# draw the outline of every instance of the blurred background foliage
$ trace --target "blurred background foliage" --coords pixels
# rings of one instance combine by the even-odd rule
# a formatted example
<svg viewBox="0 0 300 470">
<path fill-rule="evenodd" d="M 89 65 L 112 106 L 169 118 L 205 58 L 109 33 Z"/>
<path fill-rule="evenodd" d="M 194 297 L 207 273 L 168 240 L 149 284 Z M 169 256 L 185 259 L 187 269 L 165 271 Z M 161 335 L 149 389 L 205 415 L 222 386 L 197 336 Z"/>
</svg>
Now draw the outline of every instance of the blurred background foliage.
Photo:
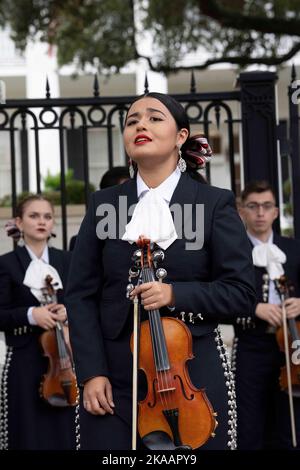
<svg viewBox="0 0 300 470">
<path fill-rule="evenodd" d="M 66 193 L 66 198 L 67 204 L 84 204 L 85 200 L 84 181 L 82 180 L 74 179 L 73 173 L 73 169 L 69 169 L 65 175 Z M 48 198 L 54 205 L 61 205 L 61 190 L 60 173 L 53 175 L 51 175 L 48 171 L 48 175 L 44 178 L 44 184 L 45 188 L 42 194 Z M 12 203 L 11 195 L 6 195 L 0 199 L 0 207 L 11 207 Z M 23 192 L 18 195 L 18 202 L 32 193 L 27 192 Z M 89 183 L 89 193 L 95 191 L 95 186 Z"/>
<path fill-rule="evenodd" d="M 83 69 L 89 64 L 95 66 L 101 74 L 114 73 L 127 64 L 141 58 L 147 61 L 151 69 L 168 73 L 191 67 L 201 69 L 215 63 L 225 62 L 244 67 L 251 64 L 279 65 L 294 56 L 300 49 L 300 4 L 299 0 L 191 0 L 23 0 L 0 0 L 0 26 L 10 26 L 12 37 L 19 49 L 24 50 L 29 40 L 40 40 L 57 47 L 59 65 L 74 63 L 78 69 Z M 150 35 L 153 52 L 151 56 L 146 56 L 139 46 L 144 35 Z M 184 65 L 183 60 L 187 54 L 198 52 L 197 57 L 191 66 Z"/>
</svg>

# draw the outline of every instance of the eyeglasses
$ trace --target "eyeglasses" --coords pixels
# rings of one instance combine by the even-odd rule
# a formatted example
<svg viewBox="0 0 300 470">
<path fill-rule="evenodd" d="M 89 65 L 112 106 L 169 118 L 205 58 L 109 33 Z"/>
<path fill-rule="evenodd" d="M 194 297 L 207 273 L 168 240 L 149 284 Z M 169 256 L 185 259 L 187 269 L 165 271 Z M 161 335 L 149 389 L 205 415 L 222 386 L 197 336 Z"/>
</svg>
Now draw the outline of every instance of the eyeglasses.
<svg viewBox="0 0 300 470">
<path fill-rule="evenodd" d="M 269 211 L 273 209 L 275 206 L 275 204 L 271 202 L 267 202 L 261 203 L 252 202 L 247 204 L 243 207 L 245 207 L 251 211 L 255 211 L 256 212 L 258 211 L 260 207 L 265 211 Z"/>
</svg>

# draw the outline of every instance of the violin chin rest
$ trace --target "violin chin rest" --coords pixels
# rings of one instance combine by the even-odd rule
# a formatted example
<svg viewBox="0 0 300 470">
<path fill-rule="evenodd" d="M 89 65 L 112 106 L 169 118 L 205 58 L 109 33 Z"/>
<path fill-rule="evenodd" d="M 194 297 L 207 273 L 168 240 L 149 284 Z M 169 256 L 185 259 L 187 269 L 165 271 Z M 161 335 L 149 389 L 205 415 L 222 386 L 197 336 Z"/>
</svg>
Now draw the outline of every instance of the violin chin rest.
<svg viewBox="0 0 300 470">
<path fill-rule="evenodd" d="M 142 438 L 143 443 L 148 449 L 153 450 L 192 450 L 191 447 L 186 445 L 176 446 L 168 434 L 162 431 L 153 431 Z"/>
</svg>

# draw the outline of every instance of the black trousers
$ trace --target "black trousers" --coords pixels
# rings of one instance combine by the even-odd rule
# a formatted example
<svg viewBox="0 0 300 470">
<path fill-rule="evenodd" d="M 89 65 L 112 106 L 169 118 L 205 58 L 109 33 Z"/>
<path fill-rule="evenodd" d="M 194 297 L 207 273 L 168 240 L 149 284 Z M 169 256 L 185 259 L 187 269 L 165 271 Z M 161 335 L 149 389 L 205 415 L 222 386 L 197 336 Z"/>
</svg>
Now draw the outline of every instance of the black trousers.
<svg viewBox="0 0 300 470">
<path fill-rule="evenodd" d="M 120 450 L 131 449 L 131 403 L 132 355 L 129 347 L 130 331 L 128 330 L 117 340 L 106 340 L 105 345 L 109 368 L 115 406 L 115 415 L 93 416 L 83 408 L 81 399 L 80 415 L 81 435 L 81 450 Z M 223 364 L 216 346 L 215 332 L 205 336 L 193 338 L 193 350 L 195 358 L 188 362 L 188 367 L 192 383 L 198 388 L 205 388 L 208 397 L 214 409 L 218 414 L 218 425 L 215 438 L 210 438 L 201 449 L 226 449 L 229 438 L 228 433 L 228 391 L 225 381 Z M 139 394 L 141 399 L 146 393 L 146 384 L 145 379 L 142 375 L 139 381 Z"/>
<path fill-rule="evenodd" d="M 10 358 L 7 370 L 7 380 L 2 376 L 2 410 L 7 409 L 6 413 L 0 413 L 1 425 L 8 428 L 8 449 L 17 450 L 75 450 L 76 446 L 75 437 L 75 407 L 68 407 L 64 408 L 51 406 L 40 397 L 39 389 L 42 376 L 47 372 L 48 364 L 48 359 L 43 356 L 38 337 L 34 337 L 24 348 L 8 348 L 7 354 Z"/>
<path fill-rule="evenodd" d="M 280 392 L 279 383 L 280 366 L 284 363 L 284 354 L 279 350 L 276 340 L 275 335 L 262 333 L 261 335 L 246 332 L 238 336 L 235 357 L 235 375 L 237 402 L 238 428 L 237 437 L 238 449 L 245 450 L 268 449 L 292 449 L 291 429 L 288 396 L 285 392 Z M 298 448 L 300 450 L 300 398 L 294 398 L 294 403 Z"/>
</svg>

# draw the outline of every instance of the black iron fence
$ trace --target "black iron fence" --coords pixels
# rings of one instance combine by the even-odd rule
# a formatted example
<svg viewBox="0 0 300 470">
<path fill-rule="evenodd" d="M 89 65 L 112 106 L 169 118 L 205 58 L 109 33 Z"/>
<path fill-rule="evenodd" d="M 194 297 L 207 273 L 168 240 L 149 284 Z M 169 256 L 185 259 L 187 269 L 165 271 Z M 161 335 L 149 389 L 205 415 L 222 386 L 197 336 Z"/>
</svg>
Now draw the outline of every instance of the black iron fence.
<svg viewBox="0 0 300 470">
<path fill-rule="evenodd" d="M 77 177 L 84 179 L 85 204 L 88 202 L 90 189 L 90 163 L 89 132 L 101 132 L 102 140 L 101 149 L 97 148 L 96 152 L 106 156 L 106 168 L 110 168 L 120 163 L 121 145 L 114 136 L 122 134 L 124 119 L 129 105 L 136 96 L 126 96 L 108 97 L 100 96 L 98 81 L 95 76 L 93 87 L 93 96 L 85 98 L 51 98 L 50 87 L 46 82 L 46 99 L 7 100 L 5 104 L 0 105 L 0 133 L 8 133 L 10 145 L 11 188 L 12 210 L 14 214 L 18 192 L 29 189 L 29 160 L 35 158 L 35 177 L 37 192 L 42 191 L 40 141 L 41 133 L 54 130 L 58 133 L 60 172 L 60 200 L 62 212 L 62 230 L 63 248 L 67 247 L 67 203 L 66 172 L 67 168 L 74 168 Z M 230 175 L 231 189 L 237 194 L 239 190 L 239 179 L 246 181 L 256 178 L 270 180 L 278 195 L 277 131 L 275 97 L 274 87 L 277 75 L 269 72 L 242 73 L 239 78 L 239 88 L 229 92 L 207 93 L 199 93 L 196 89 L 194 75 L 191 76 L 189 93 L 172 95 L 185 107 L 192 127 L 203 133 L 209 138 L 218 131 L 227 141 L 227 153 Z M 33 148 L 34 155 L 29 155 L 28 137 L 31 132 L 34 142 Z M 20 162 L 21 176 L 17 182 L 17 155 Z M 295 205 L 295 217 L 300 223 L 300 213 Z M 238 134 L 240 130 L 242 146 L 237 148 Z M 149 89 L 147 79 L 145 79 L 145 93 Z M 126 155 L 122 153 L 122 163 L 126 164 Z M 207 174 L 210 179 L 210 169 Z M 240 162 L 240 153 L 243 157 Z"/>
</svg>

